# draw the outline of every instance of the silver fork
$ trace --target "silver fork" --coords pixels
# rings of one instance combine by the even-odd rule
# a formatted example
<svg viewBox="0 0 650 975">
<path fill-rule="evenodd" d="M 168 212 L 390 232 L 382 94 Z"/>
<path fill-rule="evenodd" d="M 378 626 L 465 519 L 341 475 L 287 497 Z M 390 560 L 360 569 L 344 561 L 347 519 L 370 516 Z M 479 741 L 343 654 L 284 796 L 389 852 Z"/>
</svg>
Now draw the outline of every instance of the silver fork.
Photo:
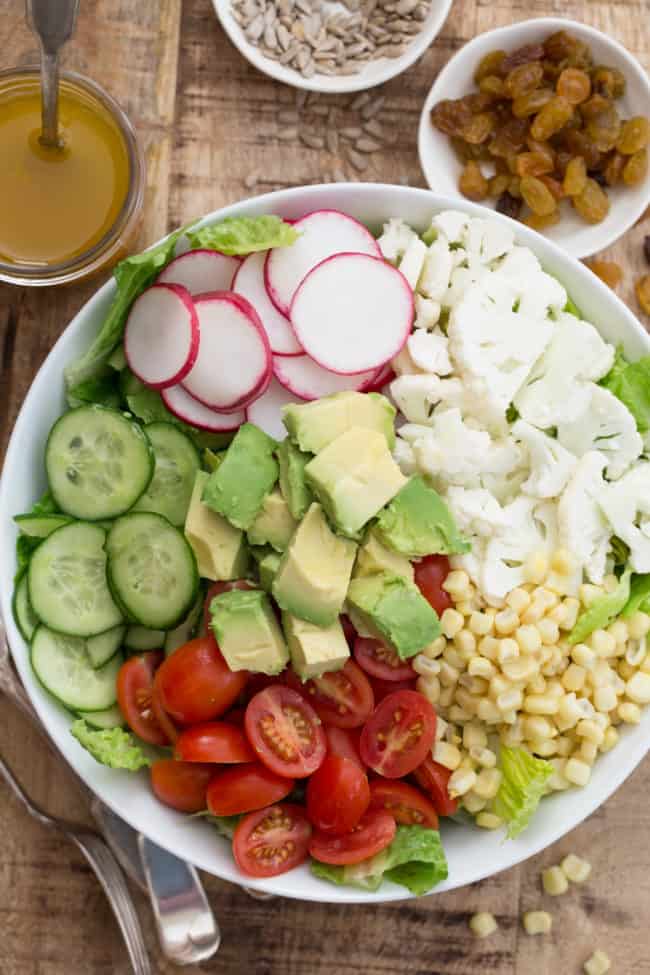
<svg viewBox="0 0 650 975">
<path fill-rule="evenodd" d="M 87 827 L 49 815 L 33 800 L 26 793 L 0 754 L 0 774 L 30 815 L 41 824 L 55 828 L 78 847 L 93 870 L 110 904 L 124 939 L 134 975 L 150 975 L 151 970 L 138 917 L 122 873 L 113 855 L 99 835 Z"/>
</svg>

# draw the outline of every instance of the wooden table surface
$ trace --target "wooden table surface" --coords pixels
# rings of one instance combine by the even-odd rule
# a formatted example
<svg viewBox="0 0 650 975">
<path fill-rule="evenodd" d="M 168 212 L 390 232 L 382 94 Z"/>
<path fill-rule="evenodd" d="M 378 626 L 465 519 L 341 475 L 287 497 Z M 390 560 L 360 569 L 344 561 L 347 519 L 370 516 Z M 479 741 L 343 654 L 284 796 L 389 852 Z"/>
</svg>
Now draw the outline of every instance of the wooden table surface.
<svg viewBox="0 0 650 975">
<path fill-rule="evenodd" d="M 471 888 L 401 904 L 365 908 L 321 906 L 282 900 L 259 903 L 227 883 L 204 878 L 224 935 L 221 951 L 199 971 L 228 975 L 474 975 L 574 975 L 597 945 L 610 954 L 615 975 L 650 974 L 650 810 L 650 761 L 646 760 L 618 793 L 578 829 L 539 857 Z M 277 124 L 278 108 L 294 108 L 295 93 L 257 73 L 236 53 L 219 28 L 208 0 L 84 0 L 76 37 L 66 54 L 66 64 L 98 80 L 121 102 L 138 128 L 147 153 L 148 183 L 142 245 L 204 212 L 257 192 L 335 177 L 337 168 L 358 179 L 360 174 L 325 151 L 307 148 Z M 127 975 L 129 968 L 116 926 L 93 875 L 76 851 L 60 837 L 29 820 L 0 785 L 0 975 Z M 391 137 L 362 174 L 368 180 L 424 185 L 415 152 L 419 108 L 436 73 L 454 51 L 479 32 L 530 16 L 560 14 L 590 23 L 626 44 L 646 68 L 650 67 L 650 7 L 647 0 L 457 0 L 439 38 L 416 66 L 384 87 L 382 118 Z M 4 450 L 14 419 L 39 365 L 69 320 L 98 285 L 94 282 L 64 291 L 0 288 L 0 356 L 2 404 L 0 450 Z M 22 720 L 7 706 L 0 709 L 0 744 L 31 790 L 53 810 L 78 818 L 85 814 L 73 785 Z M 21 2 L 0 0 L 0 44 L 4 65 L 34 63 L 36 47 L 23 22 Z M 540 893 L 540 870 L 573 850 L 594 864 L 591 881 L 556 900 Z M 355 124 L 349 96 L 316 100 L 301 111 L 301 128 L 317 134 L 330 125 Z M 650 226 L 646 220 L 609 251 L 626 269 L 620 295 L 634 306 L 633 281 L 644 265 L 640 245 Z M 553 932 L 544 938 L 529 938 L 521 928 L 521 913 L 541 906 L 555 916 Z M 488 940 L 474 941 L 466 921 L 476 910 L 491 910 L 499 920 L 499 932 Z M 146 902 L 136 895 L 156 974 L 173 970 L 160 956 Z M 330 123 L 317 105 L 339 106 Z"/>
</svg>

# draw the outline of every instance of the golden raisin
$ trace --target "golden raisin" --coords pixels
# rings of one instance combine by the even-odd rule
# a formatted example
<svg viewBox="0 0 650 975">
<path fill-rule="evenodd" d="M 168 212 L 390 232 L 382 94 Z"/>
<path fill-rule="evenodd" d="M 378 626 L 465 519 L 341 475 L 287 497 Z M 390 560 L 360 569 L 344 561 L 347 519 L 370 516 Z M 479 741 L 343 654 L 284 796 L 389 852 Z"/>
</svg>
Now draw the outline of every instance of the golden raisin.
<svg viewBox="0 0 650 975">
<path fill-rule="evenodd" d="M 461 134 L 463 139 L 471 145 L 477 145 L 486 141 L 494 129 L 495 125 L 495 117 L 490 113 L 484 112 L 473 116 L 469 122 L 463 126 Z"/>
<path fill-rule="evenodd" d="M 593 178 L 588 178 L 582 193 L 572 198 L 572 202 L 574 207 L 581 217 L 589 223 L 595 224 L 600 222 L 607 216 L 610 206 L 609 200 L 604 191 Z"/>
<path fill-rule="evenodd" d="M 483 112 L 493 104 L 493 98 L 485 92 L 471 92 L 458 100 L 458 103 L 471 114 Z"/>
<path fill-rule="evenodd" d="M 431 119 L 434 126 L 440 131 L 448 135 L 456 135 L 461 133 L 463 126 L 471 119 L 471 112 L 458 100 L 443 100 L 434 105 L 431 111 Z"/>
<path fill-rule="evenodd" d="M 544 49 L 542 45 L 538 44 L 527 44 L 507 55 L 501 63 L 501 71 L 505 74 L 509 73 L 512 69 L 528 62 L 539 61 L 544 57 Z"/>
<path fill-rule="evenodd" d="M 650 123 L 646 117 L 640 116 L 636 116 L 624 121 L 616 146 L 619 152 L 625 155 L 632 155 L 642 149 L 647 147 L 650 140 Z"/>
<path fill-rule="evenodd" d="M 497 211 L 514 219 L 518 219 L 521 209 L 522 203 L 521 199 L 514 196 L 509 191 L 505 191 L 499 196 L 495 207 Z"/>
<path fill-rule="evenodd" d="M 587 178 L 587 171 L 584 158 L 580 156 L 576 156 L 571 159 L 567 165 L 563 182 L 563 188 L 566 195 L 571 196 L 576 196 L 581 194 L 584 190 Z"/>
<path fill-rule="evenodd" d="M 607 185 L 612 186 L 618 185 L 621 181 L 623 176 L 623 170 L 627 161 L 626 157 L 617 152 L 613 152 L 607 158 L 603 171 L 604 178 Z"/>
<path fill-rule="evenodd" d="M 512 176 L 509 183 L 508 188 L 508 194 L 516 199 L 521 200 L 521 196 L 520 177 L 516 176 Z"/>
<path fill-rule="evenodd" d="M 570 57 L 575 54 L 579 41 L 566 31 L 562 30 L 549 36 L 544 42 L 544 53 L 551 61 L 558 62 Z"/>
<path fill-rule="evenodd" d="M 606 284 L 613 289 L 619 285 L 623 276 L 623 271 L 619 264 L 609 261 L 597 259 L 592 259 L 585 262 L 587 266 L 595 274 Z"/>
<path fill-rule="evenodd" d="M 512 113 L 517 118 L 526 118 L 531 115 L 537 114 L 554 96 L 554 91 L 550 88 L 538 88 L 530 92 L 518 96 L 513 100 L 512 107 Z"/>
<path fill-rule="evenodd" d="M 510 175 L 505 173 L 496 173 L 488 182 L 488 195 L 491 197 L 499 197 L 507 190 L 510 180 Z"/>
<path fill-rule="evenodd" d="M 501 66 L 506 56 L 506 52 L 502 50 L 496 50 L 490 52 L 483 57 L 476 68 L 474 75 L 474 81 L 478 84 L 481 80 L 490 75 L 501 75 Z"/>
<path fill-rule="evenodd" d="M 553 195 L 547 186 L 539 179 L 533 176 L 526 176 L 521 178 L 520 187 L 522 197 L 534 214 L 544 216 L 553 212 L 556 207 L 556 201 Z"/>
<path fill-rule="evenodd" d="M 498 98 L 504 97 L 504 83 L 503 79 L 496 75 L 488 75 L 480 80 L 479 85 L 480 92 Z"/>
<path fill-rule="evenodd" d="M 606 110 L 589 119 L 586 126 L 586 135 L 600 152 L 607 152 L 614 148 L 621 133 L 621 121 L 615 107 L 611 103 Z"/>
<path fill-rule="evenodd" d="M 521 177 L 528 175 L 535 176 L 552 172 L 554 167 L 552 158 L 549 158 L 548 154 L 533 152 L 525 152 L 516 156 L 516 172 Z"/>
<path fill-rule="evenodd" d="M 519 65 L 515 67 L 507 74 L 504 84 L 505 91 L 507 96 L 513 99 L 531 92 L 539 85 L 543 77 L 543 68 L 540 61 L 531 61 Z"/>
<path fill-rule="evenodd" d="M 518 152 L 524 145 L 528 129 L 528 125 L 525 119 L 512 119 L 497 130 L 489 145 L 489 151 L 494 156 L 505 158 L 514 152 Z"/>
<path fill-rule="evenodd" d="M 583 118 L 587 120 L 595 117 L 606 111 L 612 107 L 612 100 L 598 93 L 595 93 L 580 106 L 580 112 Z"/>
<path fill-rule="evenodd" d="M 567 149 L 574 155 L 581 155 L 585 160 L 587 169 L 591 170 L 597 167 L 601 159 L 601 153 L 586 136 L 583 132 L 573 129 L 571 129 L 562 134 L 562 140 Z"/>
<path fill-rule="evenodd" d="M 592 71 L 592 86 L 594 91 L 611 99 L 616 99 L 621 97 L 625 93 L 626 87 L 626 81 L 625 77 L 619 69 L 611 67 L 599 66 Z"/>
<path fill-rule="evenodd" d="M 479 164 L 475 161 L 470 161 L 466 163 L 459 179 L 459 189 L 462 194 L 468 198 L 475 201 L 480 201 L 486 198 L 488 194 L 488 181 L 482 173 Z"/>
<path fill-rule="evenodd" d="M 562 183 L 548 174 L 543 174 L 538 177 L 544 185 L 548 188 L 556 200 L 559 201 L 565 196 Z"/>
<path fill-rule="evenodd" d="M 635 289 L 638 302 L 643 311 L 650 316 L 650 274 L 646 274 L 635 282 Z"/>
<path fill-rule="evenodd" d="M 557 93 L 562 96 L 573 105 L 577 105 L 588 99 L 591 92 L 591 82 L 589 77 L 585 72 L 575 68 L 568 67 L 562 71 L 557 81 L 556 88 Z"/>
<path fill-rule="evenodd" d="M 531 151 L 545 156 L 554 167 L 555 165 L 556 155 L 555 151 L 548 142 L 538 142 L 529 135 L 526 140 L 527 147 Z"/>
<path fill-rule="evenodd" d="M 540 231 L 556 224 L 560 221 L 560 212 L 556 209 L 550 213 L 542 215 L 531 213 L 524 219 L 524 223 L 533 229 Z"/>
<path fill-rule="evenodd" d="M 555 153 L 555 169 L 559 176 L 564 177 L 568 165 L 573 157 L 571 153 L 561 149 Z"/>
<path fill-rule="evenodd" d="M 622 175 L 623 181 L 627 186 L 636 186 L 643 182 L 646 176 L 648 168 L 648 150 L 644 148 L 635 153 L 634 155 L 630 156 L 624 167 Z"/>
<path fill-rule="evenodd" d="M 562 128 L 573 114 L 573 106 L 564 98 L 558 95 L 553 98 L 542 108 L 533 121 L 530 132 L 534 139 L 544 141 Z"/>
</svg>

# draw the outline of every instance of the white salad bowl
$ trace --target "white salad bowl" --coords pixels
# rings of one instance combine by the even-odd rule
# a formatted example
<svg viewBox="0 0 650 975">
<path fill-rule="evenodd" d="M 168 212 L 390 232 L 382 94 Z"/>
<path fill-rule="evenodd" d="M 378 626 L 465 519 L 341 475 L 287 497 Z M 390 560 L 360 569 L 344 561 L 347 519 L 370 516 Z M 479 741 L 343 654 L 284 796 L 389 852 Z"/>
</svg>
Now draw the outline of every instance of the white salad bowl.
<svg viewBox="0 0 650 975">
<path fill-rule="evenodd" d="M 45 488 L 44 447 L 51 425 L 64 408 L 63 367 L 87 348 L 103 320 L 115 291 L 113 282 L 105 284 L 81 310 L 56 343 L 31 386 L 18 417 L 8 449 L 0 487 L 0 588 L 2 609 L 16 665 L 37 712 L 58 748 L 89 786 L 107 805 L 155 842 L 218 877 L 274 894 L 319 902 L 366 903 L 401 899 L 412 896 L 403 889 L 385 882 L 376 893 L 331 885 L 314 877 L 306 866 L 268 880 L 244 879 L 234 864 L 228 842 L 218 836 L 213 826 L 162 806 L 152 793 L 146 772 L 132 773 L 111 770 L 96 763 L 69 733 L 70 717 L 39 684 L 30 667 L 28 647 L 15 626 L 11 609 L 16 531 L 12 516 L 28 509 Z M 443 840 L 449 864 L 449 877 L 435 892 L 463 886 L 508 868 L 552 844 L 600 806 L 639 764 L 650 746 L 650 709 L 646 709 L 640 725 L 623 729 L 619 745 L 597 759 L 589 785 L 544 799 L 530 827 L 518 839 L 505 841 L 501 832 L 491 832 L 444 822 Z M 230 206 L 205 218 L 206 223 L 228 216 L 276 213 L 290 219 L 319 208 L 339 208 L 378 230 L 389 217 L 399 217 L 424 230 L 434 212 L 455 207 L 473 216 L 488 216 L 488 210 L 466 201 L 441 197 L 422 189 L 374 184 L 332 184 L 280 191 Z M 587 319 L 595 323 L 609 342 L 622 343 L 628 356 L 634 359 L 650 352 L 650 338 L 624 304 L 584 266 L 534 231 L 508 220 L 521 244 L 532 248 L 547 271 L 559 278 Z"/>
<path fill-rule="evenodd" d="M 510 53 L 527 44 L 540 42 L 557 31 L 565 30 L 591 47 L 595 62 L 620 69 L 626 78 L 626 93 L 616 103 L 624 117 L 650 114 L 650 78 L 639 62 L 615 39 L 585 24 L 559 17 L 547 17 L 526 20 L 480 34 L 462 47 L 447 63 L 439 73 L 425 101 L 419 123 L 418 148 L 421 167 L 428 184 L 434 192 L 449 196 L 457 202 L 465 199 L 457 187 L 462 168 L 448 137 L 433 126 L 430 116 L 433 106 L 444 99 L 456 99 L 477 90 L 473 80 L 475 70 L 482 58 L 491 51 L 504 50 Z M 594 225 L 588 224 L 566 203 L 562 205 L 562 220 L 543 233 L 575 258 L 585 258 L 608 247 L 633 226 L 650 203 L 650 171 L 639 186 L 607 188 L 611 204 L 609 213 L 603 221 Z M 494 207 L 492 200 L 485 205 Z"/>
</svg>

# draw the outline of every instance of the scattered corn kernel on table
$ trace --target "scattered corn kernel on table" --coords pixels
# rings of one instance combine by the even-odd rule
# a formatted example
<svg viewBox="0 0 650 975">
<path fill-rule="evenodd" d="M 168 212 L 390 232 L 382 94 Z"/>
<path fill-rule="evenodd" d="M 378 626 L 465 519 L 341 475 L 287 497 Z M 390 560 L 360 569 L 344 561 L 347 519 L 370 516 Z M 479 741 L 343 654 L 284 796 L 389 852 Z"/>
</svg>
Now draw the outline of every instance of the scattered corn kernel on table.
<svg viewBox="0 0 650 975">
<path fill-rule="evenodd" d="M 219 29 L 209 0 L 148 0 L 96 0 L 82 5 L 76 40 L 66 64 L 96 79 L 121 101 L 139 130 L 147 155 L 148 185 L 142 245 L 197 215 L 256 192 L 340 177 L 424 185 L 416 156 L 416 131 L 421 104 L 437 70 L 458 47 L 479 32 L 526 17 L 560 13 L 592 24 L 622 41 L 649 69 L 650 41 L 647 0 L 457 0 L 439 38 L 416 66 L 372 95 L 385 97 L 379 118 L 388 137 L 356 167 L 349 153 L 339 157 L 331 129 L 359 124 L 349 96 L 296 103 L 295 91 L 270 81 L 245 63 Z M 619 792 L 587 822 L 547 852 L 513 870 L 468 889 L 398 905 L 373 908 L 328 907 L 289 901 L 255 902 L 234 886 L 205 878 L 224 935 L 220 953 L 199 971 L 233 975 L 312 975 L 342 973 L 365 975 L 472 975 L 482 970 L 494 975 L 578 973 L 597 947 L 606 950 L 615 973 L 650 974 L 647 921 L 650 914 L 650 808 L 650 763 L 647 759 Z M 0 818 L 4 835 L 0 848 L 0 972 L 5 975 L 127 974 L 128 962 L 106 902 L 90 870 L 68 843 L 26 818 L 4 789 L 0 789 Z M 67 322 L 98 285 L 94 282 L 57 292 L 0 288 L 0 338 L 3 404 L 0 444 L 4 448 L 18 410 L 36 370 Z M 0 742 L 29 788 L 55 812 L 78 818 L 82 813 L 68 779 L 27 726 L 7 706 L 0 711 Z M 37 47 L 23 23 L 22 5 L 0 0 L 0 40 L 6 65 L 35 63 Z M 634 279 L 646 271 L 641 243 L 650 226 L 647 218 L 606 254 L 625 268 L 619 294 L 635 308 Z M 559 863 L 568 852 L 583 856 L 594 866 L 588 881 L 555 898 L 542 890 L 541 871 Z M 553 914 L 552 932 L 533 937 L 524 931 L 522 914 L 539 909 Z M 171 971 L 158 952 L 153 923 L 143 899 L 138 897 L 156 974 Z M 494 914 L 499 929 L 486 940 L 474 937 L 467 922 L 479 910 Z"/>
</svg>

